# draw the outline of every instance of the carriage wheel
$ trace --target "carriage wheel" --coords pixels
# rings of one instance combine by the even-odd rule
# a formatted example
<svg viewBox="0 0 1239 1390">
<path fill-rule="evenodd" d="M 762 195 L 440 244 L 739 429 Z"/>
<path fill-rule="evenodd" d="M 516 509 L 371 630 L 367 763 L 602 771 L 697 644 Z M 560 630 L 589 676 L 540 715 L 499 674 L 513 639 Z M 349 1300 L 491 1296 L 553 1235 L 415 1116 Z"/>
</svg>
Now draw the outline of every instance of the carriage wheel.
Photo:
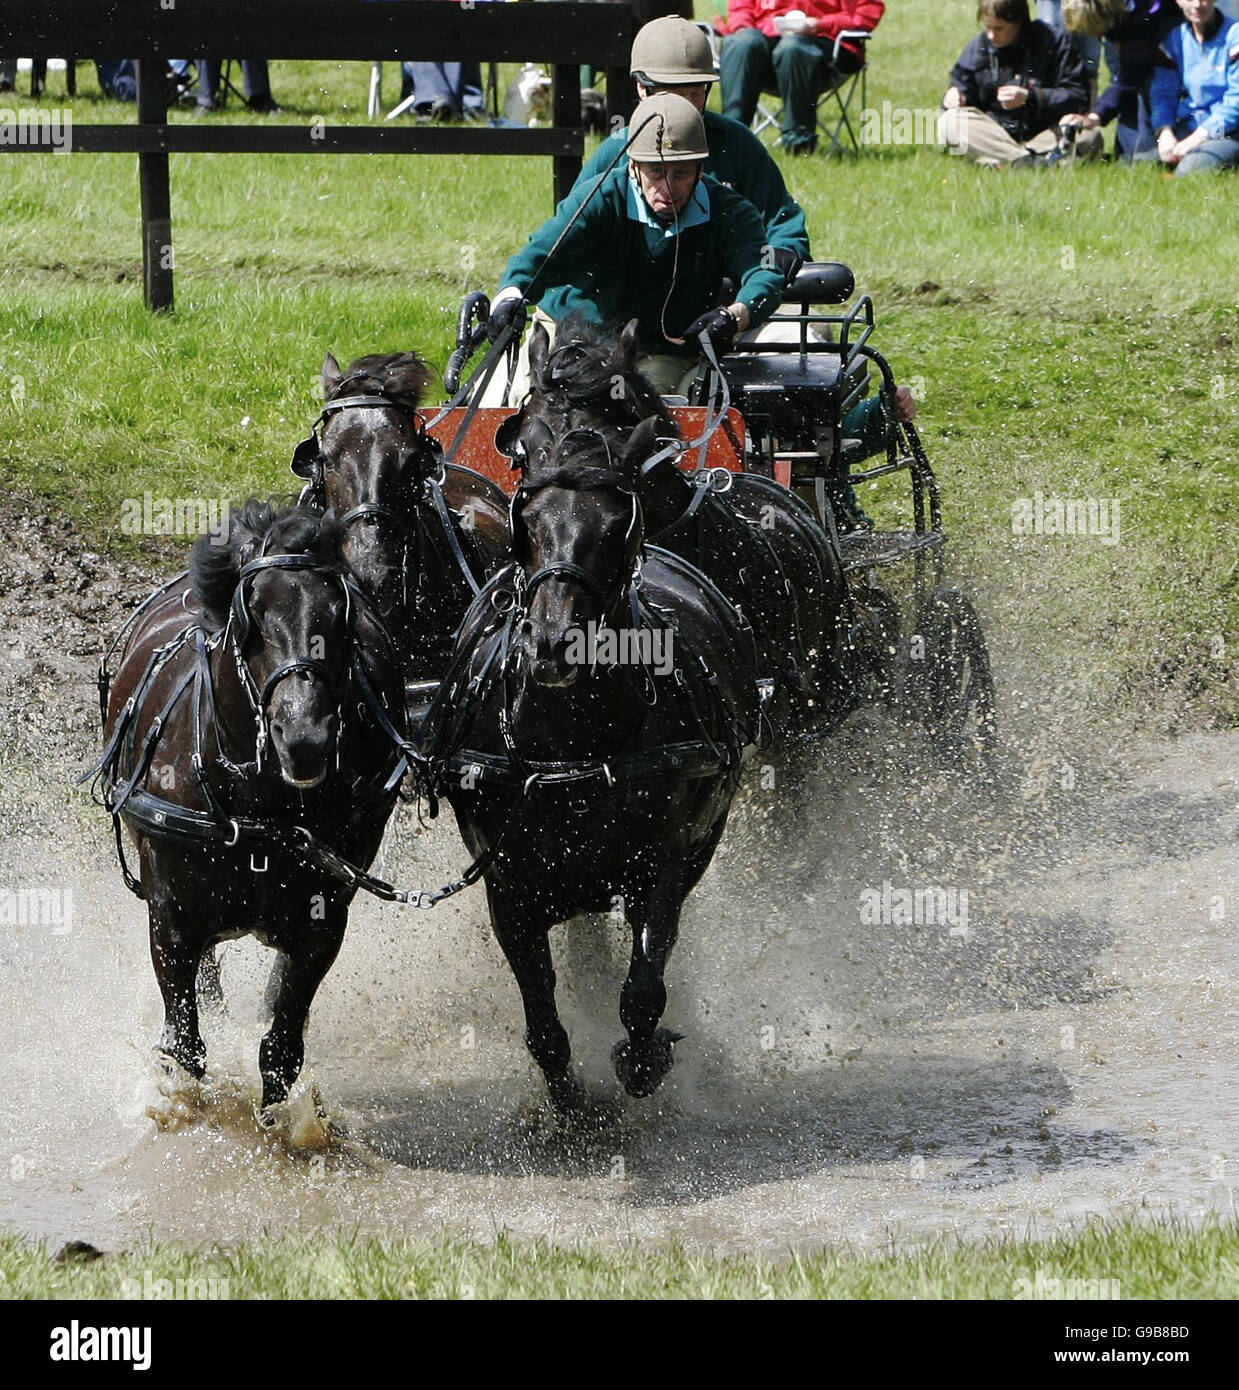
<svg viewBox="0 0 1239 1390">
<path fill-rule="evenodd" d="M 873 584 L 853 585 L 852 595 L 856 608 L 858 620 L 853 639 L 861 666 L 868 676 L 871 686 L 866 698 L 881 703 L 891 703 L 896 695 L 896 658 L 899 648 L 902 621 L 899 606 L 886 591 Z"/>
<path fill-rule="evenodd" d="M 970 601 L 955 588 L 940 588 L 930 595 L 920 608 L 917 632 L 923 643 L 923 653 L 912 652 L 904 691 L 909 712 L 920 721 L 937 756 L 948 767 L 963 768 L 992 751 L 998 745 L 994 686 L 987 646 L 976 611 Z"/>
</svg>

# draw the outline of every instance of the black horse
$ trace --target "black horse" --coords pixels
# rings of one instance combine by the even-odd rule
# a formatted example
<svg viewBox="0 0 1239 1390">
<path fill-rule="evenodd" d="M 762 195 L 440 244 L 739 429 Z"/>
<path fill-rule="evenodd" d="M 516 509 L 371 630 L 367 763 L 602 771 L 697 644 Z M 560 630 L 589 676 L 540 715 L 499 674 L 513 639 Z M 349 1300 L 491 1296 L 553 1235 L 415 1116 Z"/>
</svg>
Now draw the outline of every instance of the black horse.
<svg viewBox="0 0 1239 1390">
<path fill-rule="evenodd" d="M 500 426 L 496 447 L 518 459 L 552 435 L 575 429 L 594 429 L 638 461 L 638 487 L 650 538 L 705 571 L 753 626 L 761 676 L 767 678 L 770 697 L 766 712 L 781 746 L 788 735 L 828 732 L 856 702 L 847 650 L 854 609 L 837 550 L 802 499 L 768 479 L 751 473 L 727 475 L 725 492 L 715 491 L 718 475 L 689 478 L 678 465 L 676 451 L 667 447 L 680 436 L 659 395 L 636 369 L 636 322 L 616 333 L 571 320 L 562 327 L 553 351 L 540 324 L 533 327 L 530 345 L 531 392 L 518 414 Z"/>
<path fill-rule="evenodd" d="M 426 725 L 427 746 L 466 843 L 485 875 L 492 924 L 522 992 L 530 1051 L 545 1075 L 553 1105 L 564 1121 L 595 1117 L 571 1067 L 568 1037 L 556 1013 L 548 929 L 582 911 L 622 911 L 632 930 L 632 957 L 619 1008 L 628 1037 L 612 1051 L 617 1076 L 631 1096 L 650 1095 L 670 1067 L 676 1035 L 659 1026 L 667 998 L 663 978 L 685 898 L 705 871 L 724 828 L 737 783 L 742 750 L 757 736 L 756 667 L 750 632 L 709 579 L 668 552 L 646 549 L 635 457 L 614 453 L 595 431 L 540 436 L 524 457 L 521 485 L 512 502 L 513 567 L 500 573 L 469 611 L 454 662 Z"/>
<path fill-rule="evenodd" d="M 414 352 L 360 357 L 343 373 L 329 352 L 320 373 L 325 403 L 318 430 L 298 448 L 292 467 L 308 481 L 302 500 L 335 511 L 345 532 L 343 550 L 346 560 L 394 633 L 403 653 L 409 682 L 438 680 L 450 660 L 455 630 L 479 587 L 507 557 L 507 497 L 489 480 L 469 469 L 445 464 L 439 442 L 427 432 L 419 407 L 429 378 L 428 367 Z"/>
<path fill-rule="evenodd" d="M 407 735 L 399 658 L 390 635 L 349 573 L 340 553 L 343 533 L 334 517 L 301 508 L 280 512 L 253 500 L 232 514 L 226 546 L 202 537 L 192 551 L 189 588 L 158 592 L 137 615 L 109 692 L 102 674 L 105 751 L 98 765 L 127 883 L 148 903 L 151 953 L 166 1012 L 160 1051 L 196 1078 L 204 1074 L 206 1054 L 199 1028 L 197 974 L 205 953 L 220 941 L 251 933 L 281 954 L 268 991 L 274 1015 L 260 1048 L 263 1117 L 285 1099 L 304 1062 L 303 1032 L 314 994 L 340 949 L 352 897 L 378 849 L 405 765 L 396 743 Z M 122 821 L 138 851 L 137 878 L 124 865 Z"/>
</svg>

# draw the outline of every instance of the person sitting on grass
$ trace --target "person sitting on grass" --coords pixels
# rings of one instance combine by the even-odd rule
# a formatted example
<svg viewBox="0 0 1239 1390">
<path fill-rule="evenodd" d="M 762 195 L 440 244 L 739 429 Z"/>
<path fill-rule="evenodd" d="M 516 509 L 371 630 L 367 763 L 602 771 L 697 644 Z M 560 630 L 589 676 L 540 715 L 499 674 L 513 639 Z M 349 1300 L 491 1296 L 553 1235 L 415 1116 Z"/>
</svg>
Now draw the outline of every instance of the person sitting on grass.
<svg viewBox="0 0 1239 1390">
<path fill-rule="evenodd" d="M 1039 165 L 1057 149 L 1059 122 L 1068 114 L 1088 111 L 1089 85 L 1083 64 L 1065 36 L 1030 18 L 1028 0 L 980 0 L 976 14 L 984 29 L 963 51 L 951 74 L 938 127 L 938 141 L 950 150 L 992 167 Z M 1076 154 L 1090 158 L 1100 153 L 1101 139 L 1099 130 L 1086 130 L 1076 140 Z"/>
<path fill-rule="evenodd" d="M 1117 118 L 1116 154 L 1127 160 L 1156 146 L 1149 114 L 1150 89 L 1160 44 L 1181 19 L 1176 0 L 1064 0 L 1063 15 L 1068 32 L 1108 40 L 1114 47 L 1116 66 L 1111 82 L 1085 115 L 1070 112 L 1059 124 L 1087 131 L 1102 129 Z"/>
<path fill-rule="evenodd" d="M 1175 169 L 1176 175 L 1218 171 L 1239 166 L 1239 25 L 1219 12 L 1216 0 L 1177 0 L 1185 21 L 1171 31 L 1160 47 L 1163 60 L 1153 74 L 1150 98 L 1152 121 L 1157 137 L 1157 150 L 1139 158 L 1156 158 Z"/>
</svg>

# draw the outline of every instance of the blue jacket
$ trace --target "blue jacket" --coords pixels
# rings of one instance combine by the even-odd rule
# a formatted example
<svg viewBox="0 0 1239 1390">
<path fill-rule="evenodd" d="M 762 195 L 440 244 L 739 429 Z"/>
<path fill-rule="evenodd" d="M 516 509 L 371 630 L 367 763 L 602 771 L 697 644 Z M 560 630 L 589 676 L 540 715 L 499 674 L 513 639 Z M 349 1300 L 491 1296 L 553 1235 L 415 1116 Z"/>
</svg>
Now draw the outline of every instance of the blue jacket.
<svg viewBox="0 0 1239 1390">
<path fill-rule="evenodd" d="M 1152 126 L 1157 133 L 1167 127 L 1189 133 L 1203 126 L 1211 139 L 1239 135 L 1239 22 L 1229 21 L 1219 11 L 1215 16 L 1212 34 L 1201 45 L 1187 21 L 1175 28 L 1163 42 L 1160 49 L 1168 65 L 1158 67 L 1154 74 L 1150 98 Z"/>
</svg>

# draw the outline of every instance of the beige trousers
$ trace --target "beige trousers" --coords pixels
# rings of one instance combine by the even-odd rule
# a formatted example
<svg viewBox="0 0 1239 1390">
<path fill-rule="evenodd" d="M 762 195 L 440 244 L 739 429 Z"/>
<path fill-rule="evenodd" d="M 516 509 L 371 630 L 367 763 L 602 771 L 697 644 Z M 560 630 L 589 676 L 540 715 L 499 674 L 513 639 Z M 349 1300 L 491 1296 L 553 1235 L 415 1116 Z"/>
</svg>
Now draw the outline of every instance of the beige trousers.
<svg viewBox="0 0 1239 1390">
<path fill-rule="evenodd" d="M 1057 143 L 1057 129 L 1049 127 L 1021 145 L 994 118 L 976 108 L 964 107 L 943 110 L 938 123 L 938 142 L 953 154 L 966 155 L 982 164 L 995 165 L 1010 163 L 1031 153 L 1041 155 L 1049 153 Z M 1098 157 L 1102 148 L 1102 132 L 1098 129 L 1078 132 L 1075 149 L 1077 158 L 1088 159 Z"/>
<path fill-rule="evenodd" d="M 636 366 L 651 382 L 660 395 L 684 395 L 698 371 L 696 361 L 671 354 L 655 354 L 637 357 Z M 521 344 L 508 403 L 516 407 L 523 402 L 530 390 L 529 345 L 532 329 L 532 323 Z M 500 363 L 483 393 L 481 404 L 485 406 L 501 405 L 506 379 L 505 365 Z M 550 345 L 554 345 L 556 334 L 556 322 L 539 309 L 534 309 L 533 323 L 541 324 L 548 334 Z"/>
</svg>

